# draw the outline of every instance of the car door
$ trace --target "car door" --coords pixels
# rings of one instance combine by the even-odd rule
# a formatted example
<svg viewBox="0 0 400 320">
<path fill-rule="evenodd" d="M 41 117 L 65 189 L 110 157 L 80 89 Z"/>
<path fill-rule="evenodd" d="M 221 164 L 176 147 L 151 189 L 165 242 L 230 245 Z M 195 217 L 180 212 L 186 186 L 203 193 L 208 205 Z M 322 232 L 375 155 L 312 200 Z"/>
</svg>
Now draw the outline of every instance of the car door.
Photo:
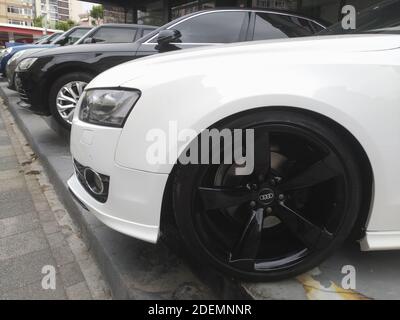
<svg viewBox="0 0 400 320">
<path fill-rule="evenodd" d="M 137 53 L 137 58 L 153 54 L 168 51 L 204 46 L 244 41 L 246 40 L 249 27 L 251 11 L 241 10 L 228 10 L 226 11 L 215 11 L 199 13 L 179 21 L 175 24 L 170 25 L 167 29 L 174 29 L 179 31 L 182 35 L 179 42 L 173 43 L 166 48 L 160 48 L 157 43 L 157 35 L 155 35 L 143 43 L 141 45 Z"/>
</svg>

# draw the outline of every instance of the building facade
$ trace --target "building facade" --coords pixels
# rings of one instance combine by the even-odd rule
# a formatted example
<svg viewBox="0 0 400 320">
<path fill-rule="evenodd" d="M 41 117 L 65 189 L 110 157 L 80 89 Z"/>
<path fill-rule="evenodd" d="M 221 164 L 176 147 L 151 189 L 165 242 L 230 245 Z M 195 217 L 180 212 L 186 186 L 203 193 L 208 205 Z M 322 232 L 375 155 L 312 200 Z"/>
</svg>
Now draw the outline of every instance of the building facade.
<svg viewBox="0 0 400 320">
<path fill-rule="evenodd" d="M 22 26 L 32 26 L 33 22 L 34 12 L 34 2 L 31 0 L 0 0 L 0 23 L 5 23 Z"/>
<path fill-rule="evenodd" d="M 46 18 L 50 26 L 54 26 L 57 21 L 65 21 L 70 19 L 70 0 L 35 0 L 35 17 L 42 16 Z"/>
</svg>

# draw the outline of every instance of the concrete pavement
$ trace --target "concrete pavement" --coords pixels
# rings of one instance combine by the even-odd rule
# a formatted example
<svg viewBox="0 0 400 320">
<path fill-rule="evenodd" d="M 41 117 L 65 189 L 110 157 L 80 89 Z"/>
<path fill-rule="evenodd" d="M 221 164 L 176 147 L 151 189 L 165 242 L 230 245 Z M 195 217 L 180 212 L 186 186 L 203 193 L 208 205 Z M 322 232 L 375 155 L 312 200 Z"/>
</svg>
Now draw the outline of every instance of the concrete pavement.
<svg viewBox="0 0 400 320">
<path fill-rule="evenodd" d="M 111 298 L 109 290 L 95 262 L 81 238 L 78 229 L 57 197 L 52 186 L 49 182 L 36 156 L 16 126 L 12 117 L 4 104 L 0 100 L 0 299 L 107 299 Z"/>
</svg>

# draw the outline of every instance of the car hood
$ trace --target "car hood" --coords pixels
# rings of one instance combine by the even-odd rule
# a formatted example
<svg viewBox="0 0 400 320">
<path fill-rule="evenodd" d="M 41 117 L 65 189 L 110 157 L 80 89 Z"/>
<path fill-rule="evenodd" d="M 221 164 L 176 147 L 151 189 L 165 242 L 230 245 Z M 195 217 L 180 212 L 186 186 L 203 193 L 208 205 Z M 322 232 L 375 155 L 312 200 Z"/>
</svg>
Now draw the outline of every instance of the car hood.
<svg viewBox="0 0 400 320">
<path fill-rule="evenodd" d="M 140 44 L 134 43 L 114 43 L 112 44 L 82 44 L 59 47 L 50 50 L 46 50 L 45 52 L 35 54 L 34 56 L 39 58 L 41 57 L 45 57 L 64 54 L 86 53 L 101 52 L 107 52 L 130 51 L 136 51 Z"/>
<path fill-rule="evenodd" d="M 24 59 L 29 56 L 44 50 L 49 50 L 46 48 L 31 48 L 29 49 L 23 50 L 23 53 L 18 57 L 17 61 L 20 61 Z"/>
<path fill-rule="evenodd" d="M 108 70 L 96 77 L 87 87 L 89 89 L 95 87 L 123 86 L 132 80 L 146 76 L 146 78 L 159 79 L 164 77 L 172 81 L 174 77 L 183 77 L 192 73 L 213 72 L 212 68 L 225 63 L 231 63 L 233 68 L 249 65 L 256 68 L 257 62 L 276 64 L 300 63 L 324 63 L 327 59 L 332 60 L 354 53 L 385 50 L 400 48 L 400 35 L 374 35 L 324 36 L 280 40 L 258 41 L 182 50 L 164 54 L 160 54 L 124 63 Z"/>
<path fill-rule="evenodd" d="M 49 48 L 53 48 L 57 46 L 55 45 L 48 44 L 46 45 L 31 44 L 29 45 L 23 45 L 12 47 L 14 48 L 13 51 L 15 50 L 15 51 L 19 50 L 18 51 L 29 49 L 36 48 L 40 49 L 41 47 L 42 49 Z"/>
</svg>

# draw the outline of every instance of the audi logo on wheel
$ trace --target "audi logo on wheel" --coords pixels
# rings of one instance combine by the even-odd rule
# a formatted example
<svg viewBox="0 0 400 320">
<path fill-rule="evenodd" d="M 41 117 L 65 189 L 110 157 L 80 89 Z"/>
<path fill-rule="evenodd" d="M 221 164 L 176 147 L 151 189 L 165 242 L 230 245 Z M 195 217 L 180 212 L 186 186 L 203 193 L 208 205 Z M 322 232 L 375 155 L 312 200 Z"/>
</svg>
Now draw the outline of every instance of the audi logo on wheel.
<svg viewBox="0 0 400 320">
<path fill-rule="evenodd" d="M 269 193 L 267 194 L 263 194 L 259 195 L 259 199 L 260 201 L 264 201 L 269 200 L 274 198 L 274 194 L 273 193 Z"/>
</svg>

